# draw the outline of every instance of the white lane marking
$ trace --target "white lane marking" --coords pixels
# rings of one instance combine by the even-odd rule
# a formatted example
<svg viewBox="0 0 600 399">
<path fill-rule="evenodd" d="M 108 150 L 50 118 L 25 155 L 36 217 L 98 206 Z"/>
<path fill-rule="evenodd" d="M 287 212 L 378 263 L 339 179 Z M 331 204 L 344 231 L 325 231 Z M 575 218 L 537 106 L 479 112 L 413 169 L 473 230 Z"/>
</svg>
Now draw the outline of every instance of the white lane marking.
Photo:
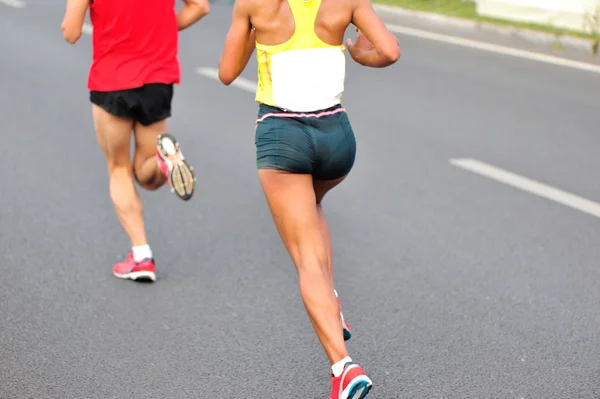
<svg viewBox="0 0 600 399">
<path fill-rule="evenodd" d="M 241 77 L 238 77 L 235 81 L 231 83 L 231 86 L 236 87 L 242 90 L 252 93 L 256 93 L 256 87 L 257 83 Z M 219 81 L 218 74 L 218 70 L 213 68 L 205 67 L 200 67 L 196 69 L 196 73 L 202 76 L 215 80 Z"/>
<path fill-rule="evenodd" d="M 392 32 L 421 38 L 480 50 L 500 54 L 541 62 L 554 65 L 572 68 L 595 73 L 600 73 L 600 65 L 593 64 L 571 60 L 564 58 L 529 51 L 467 39 L 458 37 L 440 34 L 418 29 L 404 27 L 392 24 L 385 24 L 391 32 Z"/>
<path fill-rule="evenodd" d="M 479 161 L 474 159 L 466 158 L 452 159 L 449 161 L 453 165 L 519 189 L 550 200 L 591 215 L 600 218 L 600 204 L 534 180 L 526 178 L 510 172 Z"/>
<path fill-rule="evenodd" d="M 26 4 L 24 1 L 20 0 L 0 0 L 0 4 L 1 3 L 13 8 L 23 8 L 27 5 Z"/>
<path fill-rule="evenodd" d="M 91 24 L 85 23 L 84 23 L 82 28 L 82 32 L 83 34 L 92 35 L 93 31 L 93 28 Z"/>
</svg>

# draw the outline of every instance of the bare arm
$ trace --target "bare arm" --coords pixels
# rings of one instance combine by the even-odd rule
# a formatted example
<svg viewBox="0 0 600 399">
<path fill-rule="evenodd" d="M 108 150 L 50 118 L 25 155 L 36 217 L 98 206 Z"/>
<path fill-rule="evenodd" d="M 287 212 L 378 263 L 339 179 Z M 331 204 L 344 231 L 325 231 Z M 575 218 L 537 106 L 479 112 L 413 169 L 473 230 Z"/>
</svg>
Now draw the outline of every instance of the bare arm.
<svg viewBox="0 0 600 399">
<path fill-rule="evenodd" d="M 256 33 L 254 28 L 252 28 L 252 30 L 246 46 L 244 55 L 240 64 L 241 65 L 241 69 L 240 73 L 244 70 L 252 55 L 255 49 L 256 45 Z"/>
<path fill-rule="evenodd" d="M 208 0 L 184 0 L 184 5 L 177 14 L 177 20 L 178 30 L 181 31 L 193 25 L 210 12 L 210 6 Z"/>
<path fill-rule="evenodd" d="M 86 13 L 89 6 L 89 0 L 67 0 L 65 15 L 62 22 L 61 27 L 64 39 L 71 44 L 75 44 L 81 36 Z"/>
<path fill-rule="evenodd" d="M 377 15 L 374 10 L 369 0 L 358 0 L 358 4 L 353 13 L 353 17 L 352 21 L 359 31 L 356 43 L 348 42 L 348 50 L 353 59 L 361 65 L 380 68 L 388 66 L 396 62 L 400 57 L 400 48 L 396 37 L 388 31 L 385 25 Z"/>
<path fill-rule="evenodd" d="M 237 0 L 233 8 L 231 25 L 227 36 L 221 58 L 219 62 L 219 78 L 223 84 L 228 85 L 232 83 L 242 72 L 245 68 L 255 48 L 255 31 L 252 27 L 250 22 L 249 5 L 249 0 Z"/>
</svg>

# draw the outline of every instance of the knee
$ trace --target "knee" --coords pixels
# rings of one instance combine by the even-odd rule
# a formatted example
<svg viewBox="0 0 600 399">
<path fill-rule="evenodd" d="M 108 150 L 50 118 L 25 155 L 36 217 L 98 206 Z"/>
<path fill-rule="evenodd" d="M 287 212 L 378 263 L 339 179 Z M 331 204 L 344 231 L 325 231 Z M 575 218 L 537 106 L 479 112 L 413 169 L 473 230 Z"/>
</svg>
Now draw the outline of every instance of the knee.
<svg viewBox="0 0 600 399">
<path fill-rule="evenodd" d="M 133 168 L 129 165 L 119 165 L 109 164 L 110 188 L 110 196 L 116 209 L 120 212 L 128 212 L 139 209 L 140 205 L 133 183 Z"/>
<path fill-rule="evenodd" d="M 328 284 L 332 279 L 324 262 L 311 262 L 309 263 L 302 263 L 297 267 L 298 281 L 301 292 L 309 292 L 317 287 L 321 287 L 325 284 Z"/>
<path fill-rule="evenodd" d="M 130 180 L 132 179 L 133 171 L 133 166 L 129 163 L 115 162 L 109 161 L 108 164 L 109 175 L 112 181 L 115 179 L 120 180 L 124 180 L 122 179 Z"/>
<path fill-rule="evenodd" d="M 312 275 L 316 273 L 326 272 L 328 268 L 327 261 L 327 253 L 323 242 L 316 242 L 312 245 L 298 248 L 297 253 L 296 267 L 299 274 L 307 274 Z"/>
</svg>

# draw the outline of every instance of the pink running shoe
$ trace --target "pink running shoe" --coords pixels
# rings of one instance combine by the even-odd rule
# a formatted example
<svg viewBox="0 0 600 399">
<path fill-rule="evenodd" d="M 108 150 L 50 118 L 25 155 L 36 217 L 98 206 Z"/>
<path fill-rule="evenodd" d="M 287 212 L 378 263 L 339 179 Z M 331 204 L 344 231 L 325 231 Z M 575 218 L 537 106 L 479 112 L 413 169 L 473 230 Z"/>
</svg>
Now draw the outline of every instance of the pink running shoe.
<svg viewBox="0 0 600 399">
<path fill-rule="evenodd" d="M 168 183 L 171 187 L 171 191 L 180 198 L 186 201 L 192 197 L 195 189 L 196 178 L 192 168 L 185 159 L 181 151 L 178 143 L 174 136 L 167 134 L 163 134 L 158 137 L 157 142 L 157 159 L 160 170 L 166 178 Z"/>
<path fill-rule="evenodd" d="M 132 251 L 130 252 L 127 259 L 114 265 L 113 270 L 113 274 L 117 277 L 123 279 L 130 279 L 136 281 L 144 280 L 153 282 L 156 281 L 155 268 L 155 263 L 153 259 L 146 259 L 140 262 L 135 262 Z"/>
</svg>

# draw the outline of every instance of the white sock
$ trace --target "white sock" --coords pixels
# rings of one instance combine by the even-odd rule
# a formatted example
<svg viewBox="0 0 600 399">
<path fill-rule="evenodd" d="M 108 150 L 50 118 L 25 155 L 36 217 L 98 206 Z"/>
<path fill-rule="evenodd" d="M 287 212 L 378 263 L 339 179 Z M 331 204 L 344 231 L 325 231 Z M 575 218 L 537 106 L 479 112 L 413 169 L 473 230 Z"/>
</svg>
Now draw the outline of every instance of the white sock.
<svg viewBox="0 0 600 399">
<path fill-rule="evenodd" d="M 149 245 L 145 245 L 132 247 L 133 255 L 134 259 L 136 262 L 140 262 L 146 259 L 151 259 L 152 257 L 152 252 Z"/>
<path fill-rule="evenodd" d="M 334 376 L 334 377 L 338 377 L 343 373 L 344 369 L 344 366 L 348 363 L 353 361 L 350 357 L 347 357 L 343 359 L 332 365 L 332 372 Z"/>
</svg>

